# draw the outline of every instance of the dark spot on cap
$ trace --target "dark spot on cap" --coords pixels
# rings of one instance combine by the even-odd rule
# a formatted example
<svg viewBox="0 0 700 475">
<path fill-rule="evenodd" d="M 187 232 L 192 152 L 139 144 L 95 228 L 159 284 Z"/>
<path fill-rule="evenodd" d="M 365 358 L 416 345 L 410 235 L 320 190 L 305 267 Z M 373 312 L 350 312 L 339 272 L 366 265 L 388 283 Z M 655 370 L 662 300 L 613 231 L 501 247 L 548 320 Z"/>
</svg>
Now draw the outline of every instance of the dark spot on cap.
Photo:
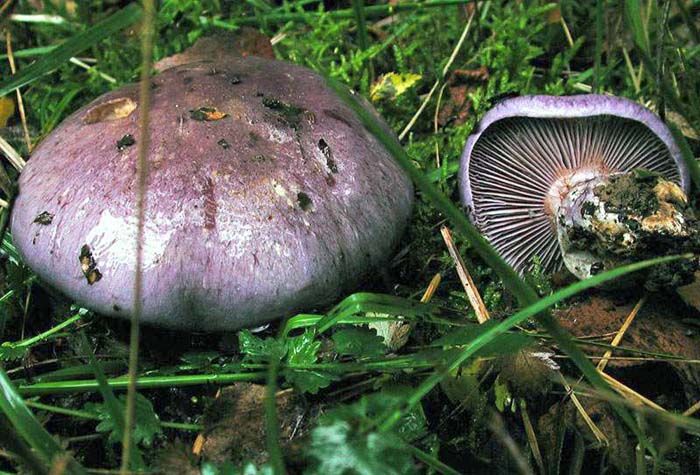
<svg viewBox="0 0 700 475">
<path fill-rule="evenodd" d="M 312 209 L 313 203 L 309 195 L 303 192 L 299 192 L 297 195 L 297 201 L 300 207 L 303 211 L 308 211 Z"/>
<path fill-rule="evenodd" d="M 36 216 L 33 222 L 39 224 L 43 225 L 47 225 L 51 224 L 53 219 L 55 215 L 47 211 L 42 212 Z"/>
<path fill-rule="evenodd" d="M 230 144 L 224 139 L 222 138 L 216 143 L 224 149 L 226 149 L 230 148 Z"/>
<path fill-rule="evenodd" d="M 229 78 L 230 85 L 231 84 L 235 85 L 241 83 L 241 78 L 237 75 L 231 75 Z"/>
<path fill-rule="evenodd" d="M 270 158 L 262 154 L 258 154 L 254 156 L 253 155 L 252 160 L 253 162 L 260 163 L 266 162 L 270 160 Z"/>
<path fill-rule="evenodd" d="M 81 270 L 86 279 L 88 284 L 92 285 L 102 279 L 102 275 L 97 266 L 89 245 L 85 244 L 81 248 L 79 259 Z"/>
<path fill-rule="evenodd" d="M 192 77 L 188 76 L 187 76 L 183 78 L 183 83 L 186 85 L 188 85 L 192 83 L 193 79 Z"/>
<path fill-rule="evenodd" d="M 318 147 L 324 156 L 326 160 L 326 164 L 329 170 L 333 173 L 338 173 L 338 169 L 337 165 L 332 156 L 332 152 L 327 142 L 323 138 L 318 141 Z"/>
<path fill-rule="evenodd" d="M 133 145 L 136 143 L 134 137 L 130 134 L 126 134 L 120 138 L 117 142 L 116 144 L 117 148 L 119 151 L 123 151 L 124 149 Z"/>
<path fill-rule="evenodd" d="M 297 130 L 301 127 L 301 117 L 306 111 L 301 108 L 272 97 L 263 97 L 262 104 L 269 109 L 276 112 L 278 117 L 292 129 Z"/>
<path fill-rule="evenodd" d="M 215 121 L 220 120 L 227 117 L 227 114 L 218 110 L 217 108 L 213 107 L 201 107 L 196 109 L 190 110 L 190 118 L 197 121 Z"/>
</svg>

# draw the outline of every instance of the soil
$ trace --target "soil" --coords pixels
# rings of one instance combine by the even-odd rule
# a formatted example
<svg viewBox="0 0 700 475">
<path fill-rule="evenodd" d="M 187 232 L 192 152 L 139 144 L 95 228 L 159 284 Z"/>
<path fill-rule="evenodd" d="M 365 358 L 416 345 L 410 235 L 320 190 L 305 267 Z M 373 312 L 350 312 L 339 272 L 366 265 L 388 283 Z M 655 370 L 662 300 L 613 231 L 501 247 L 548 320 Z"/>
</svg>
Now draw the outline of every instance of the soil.
<svg viewBox="0 0 700 475">
<path fill-rule="evenodd" d="M 664 389 L 671 393 L 663 395 L 669 402 L 694 403 L 700 396 L 700 346 L 700 312 L 684 304 L 675 294 L 649 294 L 645 303 L 620 342 L 619 346 L 647 352 L 670 354 L 692 362 L 672 362 L 649 355 L 649 361 L 629 360 L 609 360 L 607 367 L 609 373 L 650 398 L 658 397 Z M 564 310 L 556 311 L 555 315 L 564 328 L 576 337 L 589 339 L 596 342 L 610 343 L 641 296 L 634 292 L 622 293 L 612 294 L 599 293 L 587 296 L 580 302 Z M 582 349 L 590 356 L 602 356 L 608 348 L 582 344 Z M 672 390 L 679 387 L 671 381 L 661 382 L 659 378 L 665 380 L 678 378 L 687 401 L 678 401 L 679 395 Z M 635 357 L 646 356 L 617 349 L 612 356 L 628 356 Z M 669 366 L 674 371 L 668 372 Z"/>
</svg>

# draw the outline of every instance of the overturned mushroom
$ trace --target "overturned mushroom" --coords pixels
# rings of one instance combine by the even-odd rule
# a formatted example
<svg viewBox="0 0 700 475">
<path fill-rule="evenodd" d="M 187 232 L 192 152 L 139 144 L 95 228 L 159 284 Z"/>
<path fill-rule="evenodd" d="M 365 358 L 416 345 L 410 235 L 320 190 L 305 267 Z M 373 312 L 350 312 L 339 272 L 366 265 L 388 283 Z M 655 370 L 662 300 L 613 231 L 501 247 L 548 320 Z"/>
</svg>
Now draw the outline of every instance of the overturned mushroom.
<svg viewBox="0 0 700 475">
<path fill-rule="evenodd" d="M 380 143 L 363 128 L 358 118 L 326 85 L 322 77 L 308 69 L 268 58 L 230 56 L 213 60 L 200 59 L 168 69 L 153 79 L 144 251 L 143 322 L 174 328 L 207 331 L 229 330 L 258 324 L 304 309 L 318 308 L 357 286 L 370 270 L 387 261 L 408 220 L 413 199 L 412 184 Z M 139 114 L 137 84 L 103 95 L 64 121 L 35 151 L 20 179 L 20 191 L 12 217 L 13 238 L 26 263 L 45 281 L 87 307 L 106 315 L 127 316 L 132 312 L 136 225 L 135 190 Z"/>
<path fill-rule="evenodd" d="M 563 263 L 576 276 L 583 278 L 626 262 L 698 246 L 698 234 L 695 219 L 685 197 L 690 184 L 688 171 L 670 131 L 660 119 L 647 109 L 627 99 L 598 95 L 583 95 L 570 97 L 526 96 L 503 101 L 487 113 L 469 138 L 461 160 L 460 181 L 462 199 L 477 226 L 507 261 L 522 273 L 530 268 L 536 255 L 546 270 L 557 270 Z"/>
</svg>

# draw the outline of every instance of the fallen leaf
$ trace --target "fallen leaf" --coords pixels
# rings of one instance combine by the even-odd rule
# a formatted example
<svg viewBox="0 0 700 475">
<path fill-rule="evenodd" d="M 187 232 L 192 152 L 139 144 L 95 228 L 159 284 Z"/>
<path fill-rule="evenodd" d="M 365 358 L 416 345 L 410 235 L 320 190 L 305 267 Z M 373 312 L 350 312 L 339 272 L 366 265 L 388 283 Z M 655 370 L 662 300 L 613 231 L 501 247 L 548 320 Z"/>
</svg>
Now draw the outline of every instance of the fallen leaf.
<svg viewBox="0 0 700 475">
<path fill-rule="evenodd" d="M 216 61 L 229 57 L 257 56 L 272 59 L 276 58 L 269 37 L 250 27 L 242 27 L 236 32 L 221 32 L 214 36 L 201 37 L 191 47 L 186 49 L 181 53 L 164 58 L 157 62 L 153 67 L 160 72 L 176 66 L 206 59 Z"/>
<path fill-rule="evenodd" d="M 190 111 L 190 118 L 197 121 L 217 121 L 227 117 L 227 113 L 220 111 L 214 107 L 202 107 Z"/>
<path fill-rule="evenodd" d="M 0 98 L 0 127 L 6 127 L 9 119 L 13 116 L 15 108 L 15 103 L 13 99 L 9 96 L 5 96 Z"/>
<path fill-rule="evenodd" d="M 423 77 L 418 74 L 390 72 L 379 77 L 371 88 L 370 97 L 373 102 L 387 99 L 392 100 L 403 94 L 417 83 Z"/>
</svg>

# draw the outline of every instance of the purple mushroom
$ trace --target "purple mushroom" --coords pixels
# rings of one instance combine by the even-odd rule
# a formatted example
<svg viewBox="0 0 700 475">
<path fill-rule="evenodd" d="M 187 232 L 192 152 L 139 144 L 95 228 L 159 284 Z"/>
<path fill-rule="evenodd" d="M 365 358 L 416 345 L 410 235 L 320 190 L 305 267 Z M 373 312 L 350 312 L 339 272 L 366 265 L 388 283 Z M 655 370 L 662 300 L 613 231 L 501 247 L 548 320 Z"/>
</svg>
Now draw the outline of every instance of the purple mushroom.
<svg viewBox="0 0 700 475">
<path fill-rule="evenodd" d="M 319 308 L 357 286 L 369 272 L 389 259 L 408 221 L 413 201 L 412 183 L 382 146 L 362 125 L 354 113 L 326 85 L 323 78 L 309 69 L 273 59 L 231 56 L 212 60 L 197 60 L 168 69 L 153 78 L 146 217 L 145 221 L 143 321 L 165 327 L 201 331 L 221 331 L 260 324 L 301 310 Z M 37 147 L 21 176 L 11 223 L 13 238 L 21 255 L 40 278 L 81 304 L 104 315 L 128 317 L 132 311 L 135 258 L 135 173 L 140 109 L 136 85 L 130 85 L 101 96 L 69 117 Z"/>
<path fill-rule="evenodd" d="M 461 160 L 460 183 L 462 199 L 476 225 L 506 260 L 520 272 L 528 271 L 536 255 L 546 270 L 555 271 L 563 264 L 580 279 L 623 263 L 659 254 L 658 242 L 666 242 L 668 250 L 683 250 L 684 242 L 697 236 L 694 218 L 685 197 L 690 185 L 689 174 L 671 132 L 655 114 L 631 100 L 603 95 L 562 96 L 525 96 L 503 101 L 486 114 L 468 140 Z"/>
</svg>

